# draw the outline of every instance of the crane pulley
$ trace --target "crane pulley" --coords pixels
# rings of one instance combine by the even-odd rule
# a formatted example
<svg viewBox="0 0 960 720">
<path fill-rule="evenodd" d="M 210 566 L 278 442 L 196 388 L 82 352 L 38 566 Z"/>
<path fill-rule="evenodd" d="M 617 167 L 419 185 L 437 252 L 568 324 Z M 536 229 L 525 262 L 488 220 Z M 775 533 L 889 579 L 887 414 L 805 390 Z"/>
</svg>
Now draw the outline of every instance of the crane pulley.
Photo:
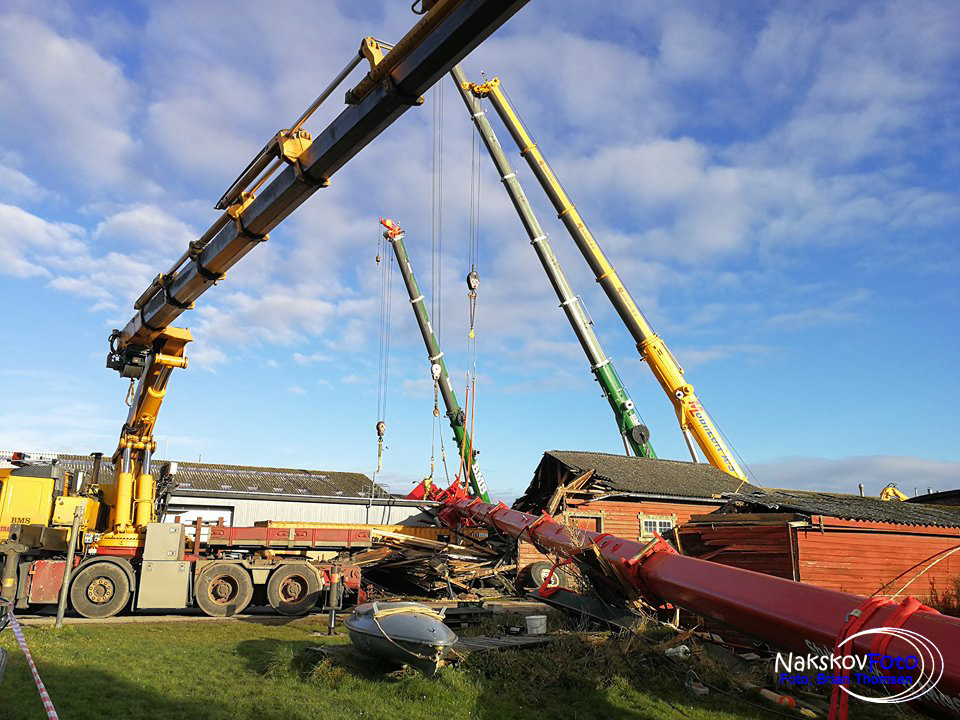
<svg viewBox="0 0 960 720">
<path fill-rule="evenodd" d="M 469 323 L 469 332 L 468 336 L 471 340 L 475 338 L 475 315 L 477 296 L 477 289 L 479 288 L 480 278 L 475 268 L 471 268 L 470 272 L 466 275 L 466 281 L 468 289 Z"/>
</svg>

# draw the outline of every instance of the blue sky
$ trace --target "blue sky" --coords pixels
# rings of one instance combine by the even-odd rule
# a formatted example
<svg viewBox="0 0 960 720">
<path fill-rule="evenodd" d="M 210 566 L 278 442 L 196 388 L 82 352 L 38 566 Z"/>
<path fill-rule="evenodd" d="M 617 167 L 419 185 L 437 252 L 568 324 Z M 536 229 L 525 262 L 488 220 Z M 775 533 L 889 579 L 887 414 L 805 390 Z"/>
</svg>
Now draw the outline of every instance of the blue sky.
<svg viewBox="0 0 960 720">
<path fill-rule="evenodd" d="M 960 138 L 959 7 L 952 2 L 585 3 L 535 0 L 462 63 L 470 76 L 498 75 L 595 234 L 736 450 L 764 485 L 876 492 L 891 480 L 906 490 L 955 487 L 960 479 L 957 406 Z M 0 371 L 0 447 L 78 452 L 111 451 L 125 416 L 123 380 L 103 367 L 108 332 L 130 319 L 133 298 L 216 218 L 211 206 L 269 136 L 296 117 L 368 35 L 395 41 L 414 22 L 406 3 L 191 3 L 32 3 L 0 1 L 0 292 L 8 341 Z M 435 91 L 408 113 L 340 172 L 181 319 L 194 333 L 189 370 L 176 373 L 156 431 L 161 454 L 175 458 L 372 472 L 376 459 L 379 276 L 375 265 L 377 216 L 390 215 L 403 224 L 422 287 L 431 295 L 431 156 Z M 477 445 L 488 482 L 501 497 L 519 493 L 545 449 L 620 450 L 614 423 L 489 161 L 480 156 Z M 465 383 L 471 127 L 449 80 L 443 81 L 443 348 L 458 388 Z M 429 469 L 433 397 L 423 349 L 397 277 L 394 295 L 384 482 L 405 491 Z M 522 180 L 601 338 L 650 428 L 660 457 L 687 458 L 672 410 L 525 167 Z M 307 127 L 317 132 L 338 110 L 339 94 Z"/>
</svg>

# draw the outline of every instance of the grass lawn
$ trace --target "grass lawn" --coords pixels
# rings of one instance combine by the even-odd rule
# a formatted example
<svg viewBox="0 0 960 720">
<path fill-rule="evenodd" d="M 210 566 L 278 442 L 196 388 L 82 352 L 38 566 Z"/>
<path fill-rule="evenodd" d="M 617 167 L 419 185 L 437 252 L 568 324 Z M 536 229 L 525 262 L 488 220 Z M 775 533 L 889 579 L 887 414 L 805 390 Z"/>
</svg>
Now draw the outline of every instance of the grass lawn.
<svg viewBox="0 0 960 720">
<path fill-rule="evenodd" d="M 392 720 L 483 718 L 589 718 L 706 720 L 772 718 L 778 714 L 714 692 L 700 699 L 689 695 L 678 678 L 653 657 L 627 652 L 578 634 L 542 649 L 475 654 L 455 667 L 444 668 L 435 680 L 410 671 L 396 674 L 370 660 L 316 661 L 305 651 L 309 646 L 349 642 L 345 636 L 330 638 L 310 635 L 326 629 L 322 617 L 267 623 L 260 621 L 190 622 L 146 624 L 73 625 L 58 631 L 50 627 L 25 628 L 28 643 L 62 720 L 136 718 L 306 720 L 358 718 Z M 1 720 L 43 720 L 45 715 L 24 660 L 9 629 L 0 634 L 0 644 L 11 656 L 0 690 Z M 863 705 L 852 708 L 851 717 L 876 717 Z"/>
</svg>

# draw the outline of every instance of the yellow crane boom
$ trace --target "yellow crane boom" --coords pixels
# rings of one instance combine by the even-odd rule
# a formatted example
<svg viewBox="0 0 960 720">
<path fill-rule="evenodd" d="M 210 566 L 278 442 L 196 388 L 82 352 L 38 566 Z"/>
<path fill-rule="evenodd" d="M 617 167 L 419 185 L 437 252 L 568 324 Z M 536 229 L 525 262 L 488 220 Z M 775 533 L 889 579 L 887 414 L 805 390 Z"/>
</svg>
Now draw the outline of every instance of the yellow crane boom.
<svg viewBox="0 0 960 720">
<path fill-rule="evenodd" d="M 599 283 L 636 341 L 639 352 L 674 405 L 684 437 L 694 459 L 699 460 L 693 442 L 700 448 L 710 464 L 742 480 L 747 479 L 713 421 L 685 378 L 681 367 L 663 341 L 654 331 L 597 242 L 541 152 L 503 92 L 498 77 L 482 84 L 467 83 L 466 87 L 477 97 L 487 96 L 557 211 L 558 215 L 594 273 Z"/>
</svg>

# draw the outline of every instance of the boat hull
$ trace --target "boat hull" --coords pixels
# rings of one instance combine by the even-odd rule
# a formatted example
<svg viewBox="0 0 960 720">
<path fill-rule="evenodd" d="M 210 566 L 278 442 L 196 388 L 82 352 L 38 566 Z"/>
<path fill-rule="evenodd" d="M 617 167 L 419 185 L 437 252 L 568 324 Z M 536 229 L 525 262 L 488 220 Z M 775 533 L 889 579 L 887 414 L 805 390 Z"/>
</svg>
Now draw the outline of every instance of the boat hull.
<svg viewBox="0 0 960 720">
<path fill-rule="evenodd" d="M 457 639 L 456 634 L 442 623 L 442 615 L 425 606 L 415 603 L 387 603 L 368 603 L 358 606 L 345 623 L 354 646 L 364 654 L 394 663 L 408 665 L 427 675 L 434 675 Z"/>
</svg>

